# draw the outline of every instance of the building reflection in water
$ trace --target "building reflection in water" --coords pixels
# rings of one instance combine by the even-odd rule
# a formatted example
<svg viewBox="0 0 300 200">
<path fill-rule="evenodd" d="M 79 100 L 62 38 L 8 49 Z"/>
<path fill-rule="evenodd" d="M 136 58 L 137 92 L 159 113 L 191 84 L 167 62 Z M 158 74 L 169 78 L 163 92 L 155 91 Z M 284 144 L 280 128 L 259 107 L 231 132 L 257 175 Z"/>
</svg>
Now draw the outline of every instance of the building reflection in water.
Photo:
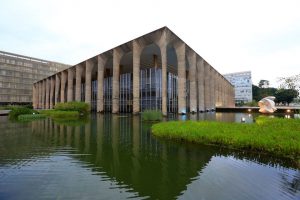
<svg viewBox="0 0 300 200">
<path fill-rule="evenodd" d="M 12 124 L 6 129 L 8 136 L 5 141 L 8 154 L 1 154 L 0 160 L 2 164 L 9 161 L 11 157 L 15 157 L 24 158 L 29 155 L 34 155 L 38 157 L 41 155 L 51 155 L 59 151 L 85 164 L 82 166 L 91 170 L 94 176 L 105 176 L 111 181 L 116 183 L 121 188 L 125 187 L 127 192 L 131 192 L 136 197 L 149 197 L 153 199 L 173 199 L 191 192 L 190 185 L 196 184 L 200 185 L 213 178 L 208 178 L 200 175 L 203 173 L 207 174 L 211 169 L 218 168 L 217 174 L 222 178 L 222 168 L 226 169 L 225 164 L 234 157 L 245 166 L 254 161 L 258 166 L 260 162 L 268 165 L 262 167 L 269 171 L 271 166 L 289 166 L 281 160 L 272 160 L 268 155 L 246 154 L 243 152 L 235 152 L 214 147 L 207 146 L 203 146 L 163 140 L 152 137 L 150 131 L 151 123 L 145 123 L 141 121 L 140 117 L 131 115 L 96 114 L 91 116 L 91 120 L 84 124 L 80 123 L 71 125 L 58 124 L 49 119 L 30 122 L 30 126 L 23 124 Z M 188 119 L 194 120 L 205 119 L 223 121 L 234 121 L 242 116 L 237 117 L 232 113 L 226 113 L 223 116 L 218 113 L 205 113 L 186 116 Z M 284 190 L 293 190 L 290 194 L 295 194 L 299 193 L 299 187 L 292 185 Z M 12 129 L 17 127 L 24 129 L 23 133 L 18 135 L 13 133 Z M 247 188 L 250 196 L 255 194 L 256 185 L 253 189 Z M 38 147 L 39 151 L 34 154 L 28 152 L 32 151 L 32 146 Z M 239 172 L 242 178 L 243 170 L 237 170 L 235 175 L 239 177 Z M 230 185 L 242 185 L 244 180 L 240 179 L 241 183 L 236 182 Z M 300 174 L 292 181 L 299 183 Z M 290 177 L 284 177 L 285 181 L 288 182 Z M 228 194 L 232 198 L 234 194 Z M 274 167 L 274 171 L 278 170 Z"/>
</svg>

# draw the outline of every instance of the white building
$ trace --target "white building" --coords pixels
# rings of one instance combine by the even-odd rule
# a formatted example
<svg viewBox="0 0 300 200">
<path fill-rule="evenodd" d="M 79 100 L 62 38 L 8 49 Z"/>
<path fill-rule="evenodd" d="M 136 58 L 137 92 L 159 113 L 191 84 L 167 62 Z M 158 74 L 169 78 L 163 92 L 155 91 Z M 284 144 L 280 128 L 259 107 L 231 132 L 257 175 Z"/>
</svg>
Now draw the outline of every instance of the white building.
<svg viewBox="0 0 300 200">
<path fill-rule="evenodd" d="M 252 100 L 252 86 L 251 71 L 246 71 L 242 72 L 239 72 L 222 75 L 233 85 L 234 85 L 235 93 L 235 102 L 238 103 L 244 102 L 242 103 L 251 102 Z"/>
</svg>

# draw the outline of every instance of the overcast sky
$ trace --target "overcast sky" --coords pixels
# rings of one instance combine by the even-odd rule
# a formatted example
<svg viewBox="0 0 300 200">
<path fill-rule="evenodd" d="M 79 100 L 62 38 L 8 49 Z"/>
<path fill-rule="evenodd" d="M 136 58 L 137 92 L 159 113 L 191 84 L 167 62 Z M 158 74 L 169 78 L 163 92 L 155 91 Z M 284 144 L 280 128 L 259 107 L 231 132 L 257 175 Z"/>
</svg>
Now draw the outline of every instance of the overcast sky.
<svg viewBox="0 0 300 200">
<path fill-rule="evenodd" d="M 259 0 L 243 1 L 237 0 L 203 1 L 197 0 L 193 1 L 185 0 L 109 0 L 105 1 L 95 0 L 87 0 L 81 1 L 69 0 L 0 0 L 0 50 L 26 55 L 73 65 L 135 38 L 164 26 L 168 27 L 222 74 L 252 70 L 252 80 L 255 85 L 262 79 L 269 80 L 272 86 L 277 86 L 277 77 L 300 74 L 300 0 L 293 0 L 269 1 Z"/>
</svg>

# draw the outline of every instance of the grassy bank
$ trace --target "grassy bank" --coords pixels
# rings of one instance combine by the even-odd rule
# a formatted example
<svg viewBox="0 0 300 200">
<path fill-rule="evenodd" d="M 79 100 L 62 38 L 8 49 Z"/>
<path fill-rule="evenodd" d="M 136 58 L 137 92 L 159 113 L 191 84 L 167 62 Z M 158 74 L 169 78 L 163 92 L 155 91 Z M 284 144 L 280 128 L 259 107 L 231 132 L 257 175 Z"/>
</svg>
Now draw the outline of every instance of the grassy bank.
<svg viewBox="0 0 300 200">
<path fill-rule="evenodd" d="M 256 120 L 256 123 L 250 124 L 231 123 L 207 121 L 175 121 L 158 123 L 152 126 L 152 133 L 156 136 L 179 140 L 184 140 L 195 143 L 219 145 L 230 148 L 271 153 L 275 155 L 291 158 L 297 162 L 300 162 L 300 120 L 292 119 L 273 118 L 261 117 Z"/>
</svg>

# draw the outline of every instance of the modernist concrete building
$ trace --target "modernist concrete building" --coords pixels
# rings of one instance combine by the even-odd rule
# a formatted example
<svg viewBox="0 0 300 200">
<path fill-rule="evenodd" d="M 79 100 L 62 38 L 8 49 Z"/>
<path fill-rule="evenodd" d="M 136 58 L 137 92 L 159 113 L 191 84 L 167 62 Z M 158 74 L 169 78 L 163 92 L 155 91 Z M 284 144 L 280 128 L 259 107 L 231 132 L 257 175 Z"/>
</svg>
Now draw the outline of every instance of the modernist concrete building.
<svg viewBox="0 0 300 200">
<path fill-rule="evenodd" d="M 46 109 L 51 108 L 58 102 L 84 101 L 90 104 L 92 109 L 101 112 L 110 112 L 114 113 L 125 112 L 130 112 L 137 113 L 146 109 L 156 109 L 161 110 L 165 115 L 169 112 L 178 113 L 205 111 L 215 109 L 216 106 L 234 106 L 234 89 L 232 85 L 206 61 L 171 31 L 166 26 L 100 54 L 86 60 L 56 74 L 55 74 L 33 84 L 33 104 L 34 108 Z"/>
<path fill-rule="evenodd" d="M 0 105 L 13 104 L 28 104 L 32 102 L 32 84 L 37 81 L 40 80 L 71 66 L 68 65 L 39 59 L 21 55 L 0 51 Z"/>
<path fill-rule="evenodd" d="M 242 72 L 235 72 L 237 73 L 224 74 L 224 77 L 234 86 L 235 90 L 235 103 L 244 103 L 251 102 L 253 97 L 252 96 L 252 84 L 251 71 L 246 71 Z"/>
</svg>

